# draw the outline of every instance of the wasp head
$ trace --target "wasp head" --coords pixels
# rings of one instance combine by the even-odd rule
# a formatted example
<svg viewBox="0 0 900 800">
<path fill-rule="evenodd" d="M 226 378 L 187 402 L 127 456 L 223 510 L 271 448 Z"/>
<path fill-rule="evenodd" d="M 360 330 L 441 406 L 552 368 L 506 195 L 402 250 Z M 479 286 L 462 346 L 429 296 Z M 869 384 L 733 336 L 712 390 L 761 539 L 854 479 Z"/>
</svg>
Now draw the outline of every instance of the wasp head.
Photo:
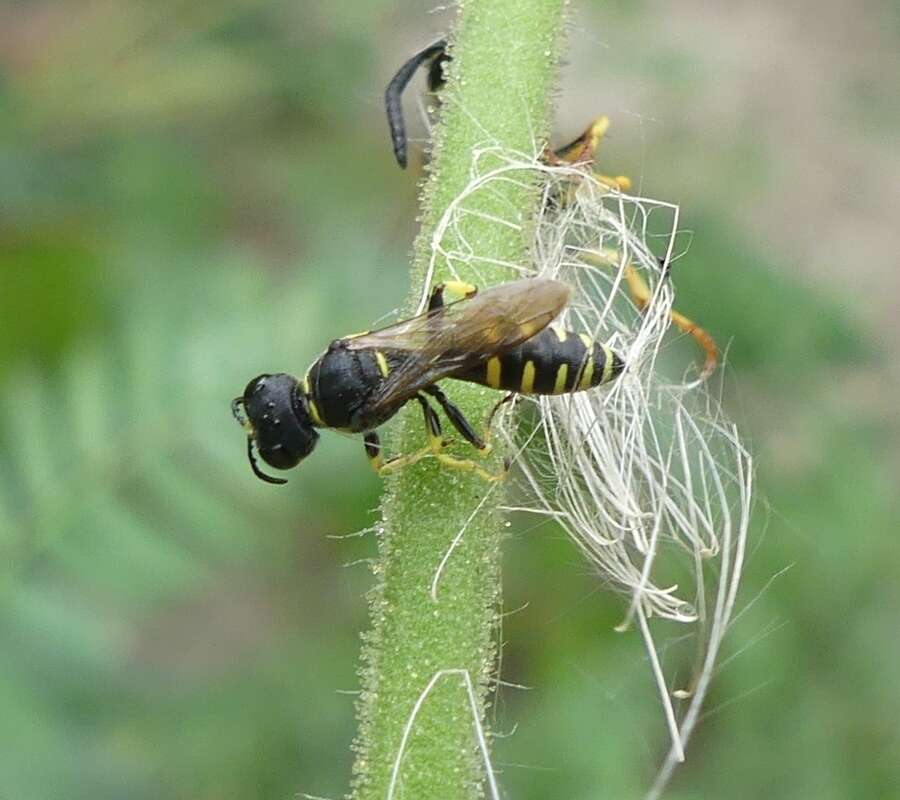
<svg viewBox="0 0 900 800">
<path fill-rule="evenodd" d="M 254 442 L 262 459 L 273 468 L 283 470 L 291 469 L 312 452 L 319 437 L 310 417 L 308 401 L 295 378 L 286 374 L 263 374 L 251 380 L 247 385 L 242 396 L 234 399 L 232 403 L 232 411 L 235 417 L 248 432 L 248 457 L 255 475 L 264 481 L 281 484 L 286 483 L 284 479 L 269 477 L 258 468 L 253 453 Z"/>
</svg>

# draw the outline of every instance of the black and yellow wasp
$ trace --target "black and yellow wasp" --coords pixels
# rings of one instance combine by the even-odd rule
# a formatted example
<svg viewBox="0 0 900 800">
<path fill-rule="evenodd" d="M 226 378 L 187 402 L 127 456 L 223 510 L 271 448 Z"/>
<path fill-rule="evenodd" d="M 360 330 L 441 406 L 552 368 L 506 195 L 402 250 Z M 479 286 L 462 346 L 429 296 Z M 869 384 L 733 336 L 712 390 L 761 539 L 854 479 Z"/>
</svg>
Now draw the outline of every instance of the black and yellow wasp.
<svg viewBox="0 0 900 800">
<path fill-rule="evenodd" d="M 430 455 L 448 466 L 475 471 L 488 480 L 499 479 L 473 461 L 447 455 L 439 417 L 429 401 L 434 399 L 463 438 L 484 453 L 490 446 L 436 383 L 449 377 L 516 394 L 563 394 L 585 390 L 613 380 L 623 371 L 624 363 L 607 345 L 598 343 L 585 333 L 575 333 L 550 324 L 562 311 L 572 295 L 566 283 L 541 277 L 514 281 L 479 293 L 473 285 L 452 281 L 434 287 L 427 312 L 379 330 L 336 339 L 299 380 L 288 374 L 261 374 L 248 383 L 242 396 L 232 401 L 232 412 L 247 432 L 247 453 L 255 475 L 270 483 L 285 483 L 283 479 L 270 477 L 260 470 L 253 455 L 254 444 L 265 463 L 279 470 L 291 469 L 312 452 L 319 438 L 318 427 L 363 434 L 366 453 L 377 472 L 391 471 Z M 402 406 L 414 399 L 422 406 L 430 444 L 416 453 L 384 459 L 376 429 L 393 417 Z M 445 304 L 445 295 L 456 295 L 462 299 Z"/>
</svg>

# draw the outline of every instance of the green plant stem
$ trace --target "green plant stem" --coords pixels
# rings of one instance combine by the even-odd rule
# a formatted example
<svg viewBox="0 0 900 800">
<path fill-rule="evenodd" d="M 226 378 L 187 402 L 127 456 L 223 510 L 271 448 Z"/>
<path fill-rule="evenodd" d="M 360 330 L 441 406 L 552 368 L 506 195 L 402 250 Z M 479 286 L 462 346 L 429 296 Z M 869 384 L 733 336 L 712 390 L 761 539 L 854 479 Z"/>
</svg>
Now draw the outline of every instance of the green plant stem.
<svg viewBox="0 0 900 800">
<path fill-rule="evenodd" d="M 421 705 L 401 760 L 397 757 L 415 705 L 434 676 L 443 670 L 460 670 L 470 675 L 481 710 L 494 668 L 500 595 L 500 555 L 503 484 L 489 484 L 473 473 L 452 470 L 428 458 L 390 477 L 382 506 L 384 522 L 371 605 L 373 628 L 365 637 L 354 787 L 354 800 L 386 800 L 396 763 L 400 763 L 395 797 L 446 800 L 481 797 L 485 771 L 478 748 L 469 698 L 460 671 L 441 678 Z M 461 3 L 456 28 L 451 37 L 453 56 L 431 163 L 422 198 L 422 227 L 415 246 L 409 309 L 417 305 L 432 255 L 433 235 L 445 211 L 470 182 L 475 150 L 487 146 L 531 154 L 548 132 L 565 16 L 565 0 L 467 0 Z M 497 264 L 526 264 L 530 226 L 539 196 L 534 184 L 524 171 L 509 182 L 494 182 L 487 191 L 477 191 L 466 198 L 462 222 L 441 240 L 447 252 L 464 252 L 463 243 L 477 258 L 435 264 L 434 282 L 456 276 L 477 284 L 487 275 L 494 284 L 511 278 L 511 271 Z M 410 404 L 390 442 L 393 452 L 412 452 L 425 444 L 424 428 L 418 404 Z M 472 421 L 483 420 L 499 396 L 491 391 L 454 383 L 451 395 Z M 455 536 L 466 530 L 442 572 L 435 601 L 431 593 L 432 581 Z M 500 470 L 499 455 L 484 462 L 487 469 Z M 491 169 L 491 157 L 479 159 L 479 172 Z M 472 448 L 459 448 L 457 456 L 471 457 Z"/>
</svg>

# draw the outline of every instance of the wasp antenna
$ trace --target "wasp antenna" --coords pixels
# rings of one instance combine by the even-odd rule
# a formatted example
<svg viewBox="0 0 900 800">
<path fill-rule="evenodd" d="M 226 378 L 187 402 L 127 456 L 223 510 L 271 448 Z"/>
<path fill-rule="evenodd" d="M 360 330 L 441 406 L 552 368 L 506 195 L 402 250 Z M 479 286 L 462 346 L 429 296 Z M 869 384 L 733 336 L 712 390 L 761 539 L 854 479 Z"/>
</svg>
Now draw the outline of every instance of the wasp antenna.
<svg viewBox="0 0 900 800">
<path fill-rule="evenodd" d="M 271 484 L 280 485 L 286 484 L 288 480 L 270 476 L 262 472 L 258 465 L 253 452 L 253 440 L 249 435 L 247 438 L 247 452 L 249 461 L 253 472 L 257 477 L 263 481 Z"/>
<path fill-rule="evenodd" d="M 406 87 L 419 67 L 434 59 L 446 50 L 447 41 L 442 39 L 418 52 L 402 65 L 390 82 L 385 92 L 385 105 L 393 148 L 396 160 L 402 169 L 407 167 L 407 140 L 401 98 Z M 435 78 L 431 77 L 430 82 Z"/>
</svg>

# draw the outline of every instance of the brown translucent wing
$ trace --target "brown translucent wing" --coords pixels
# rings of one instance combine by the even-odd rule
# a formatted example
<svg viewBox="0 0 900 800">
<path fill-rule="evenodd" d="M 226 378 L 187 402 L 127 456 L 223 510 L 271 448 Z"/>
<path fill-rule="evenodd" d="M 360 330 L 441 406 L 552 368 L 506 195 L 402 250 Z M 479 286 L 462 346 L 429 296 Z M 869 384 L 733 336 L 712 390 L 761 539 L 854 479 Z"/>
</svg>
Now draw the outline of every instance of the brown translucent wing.
<svg viewBox="0 0 900 800">
<path fill-rule="evenodd" d="M 567 304 L 571 293 L 566 284 L 551 279 L 536 278 L 512 282 L 478 293 L 473 297 L 445 306 L 376 331 L 345 340 L 349 349 L 372 349 L 392 353 L 395 365 L 370 402 L 377 408 L 392 406 L 407 399 L 423 388 L 454 373 L 474 368 L 494 355 L 502 354 L 534 336 L 551 322 Z"/>
</svg>

